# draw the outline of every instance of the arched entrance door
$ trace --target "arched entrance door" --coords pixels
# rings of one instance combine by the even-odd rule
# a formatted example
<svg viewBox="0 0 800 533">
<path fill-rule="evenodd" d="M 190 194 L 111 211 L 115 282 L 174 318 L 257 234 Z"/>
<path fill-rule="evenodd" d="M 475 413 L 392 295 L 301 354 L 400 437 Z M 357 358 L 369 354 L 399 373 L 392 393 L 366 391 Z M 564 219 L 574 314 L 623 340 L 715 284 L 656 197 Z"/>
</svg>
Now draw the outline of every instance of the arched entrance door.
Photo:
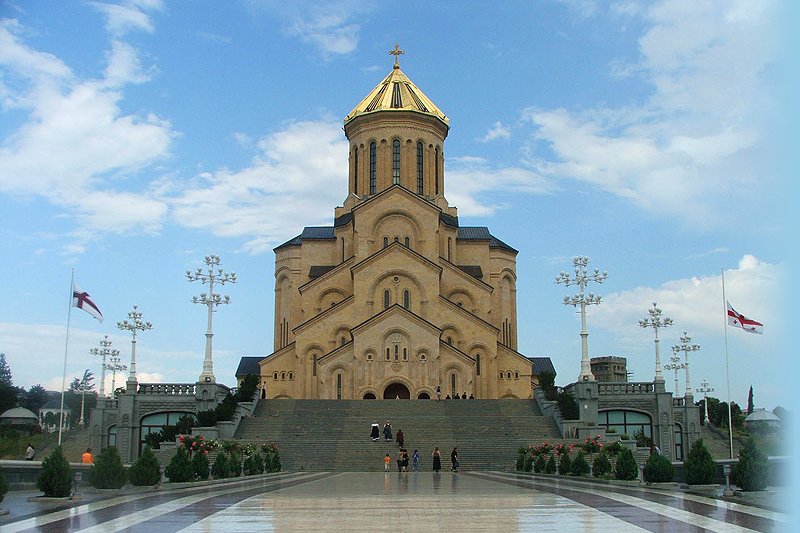
<svg viewBox="0 0 800 533">
<path fill-rule="evenodd" d="M 384 390 L 383 399 L 395 399 L 399 397 L 401 399 L 410 399 L 410 392 L 408 388 L 401 383 L 392 383 Z"/>
</svg>

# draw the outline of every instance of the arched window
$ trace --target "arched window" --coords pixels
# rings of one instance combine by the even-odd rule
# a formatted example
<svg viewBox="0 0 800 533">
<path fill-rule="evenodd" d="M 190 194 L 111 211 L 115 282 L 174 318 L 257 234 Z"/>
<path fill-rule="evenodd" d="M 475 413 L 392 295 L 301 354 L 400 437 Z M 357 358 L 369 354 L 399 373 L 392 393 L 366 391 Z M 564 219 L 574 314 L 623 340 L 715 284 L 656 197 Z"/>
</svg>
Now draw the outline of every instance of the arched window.
<svg viewBox="0 0 800 533">
<path fill-rule="evenodd" d="M 424 353 L 420 355 L 420 361 L 425 362 L 427 360 L 426 355 Z"/>
<path fill-rule="evenodd" d="M 400 184 L 400 150 L 401 144 L 399 139 L 394 139 L 392 145 L 392 184 Z"/>
<path fill-rule="evenodd" d="M 354 194 L 358 195 L 358 166 L 359 162 L 358 153 L 358 149 L 357 145 L 354 149 L 354 170 L 353 174 L 354 186 L 353 190 Z"/>
<path fill-rule="evenodd" d="M 405 309 L 409 309 L 410 307 L 410 294 L 408 290 L 404 290 L 403 295 L 403 305 Z"/>
<path fill-rule="evenodd" d="M 366 358 L 368 361 L 372 361 L 373 359 L 373 355 L 372 353 L 368 353 L 366 357 Z"/>
<path fill-rule="evenodd" d="M 438 145 L 435 150 L 435 166 L 434 164 L 435 172 L 434 176 L 435 184 L 435 194 L 438 195 L 439 193 L 439 176 L 440 172 L 439 167 L 439 163 L 440 151 Z"/>
<path fill-rule="evenodd" d="M 448 345 L 452 345 L 452 337 L 448 336 L 446 341 Z"/>
<path fill-rule="evenodd" d="M 408 361 L 407 348 L 404 347 L 403 350 L 403 361 Z"/>
<path fill-rule="evenodd" d="M 387 347 L 386 350 L 386 361 L 390 361 L 390 348 Z"/>
<path fill-rule="evenodd" d="M 336 396 L 338 400 L 342 400 L 342 375 L 340 372 L 337 376 L 336 385 L 337 389 Z"/>
<path fill-rule="evenodd" d="M 116 446 L 117 440 L 117 427 L 118 426 L 114 425 L 109 427 L 107 436 L 107 440 L 108 446 Z"/>
<path fill-rule="evenodd" d="M 506 374 L 506 378 L 510 380 L 511 378 L 511 373 L 509 370 Z"/>
<path fill-rule="evenodd" d="M 396 344 L 394 346 L 394 360 L 397 361 L 399 360 L 399 346 L 400 345 Z"/>
<path fill-rule="evenodd" d="M 450 261 L 451 261 L 452 242 L 452 238 L 450 237 L 448 237 L 447 246 L 447 260 Z"/>
<path fill-rule="evenodd" d="M 376 190 L 376 143 L 371 141 L 369 149 L 369 194 L 375 194 Z"/>
<path fill-rule="evenodd" d="M 676 423 L 674 430 L 675 452 L 675 461 L 681 461 L 684 459 L 683 434 L 681 425 Z"/>
<path fill-rule="evenodd" d="M 281 372 L 281 380 L 285 380 L 286 378 L 286 374 L 285 372 Z"/>
<path fill-rule="evenodd" d="M 423 168 L 424 170 L 423 159 L 423 146 L 422 142 L 418 142 L 417 145 L 417 194 L 423 194 L 424 179 L 424 175 Z"/>
<path fill-rule="evenodd" d="M 634 435 L 640 432 L 647 438 L 652 438 L 652 429 L 651 418 L 648 414 L 635 411 L 625 410 L 609 410 L 598 412 L 598 425 L 605 427 L 607 429 L 613 428 L 617 434 L 623 434 Z"/>
<path fill-rule="evenodd" d="M 500 371 L 499 374 L 499 379 L 502 380 L 504 379 L 504 372 Z"/>
<path fill-rule="evenodd" d="M 274 372 L 273 375 L 273 380 L 278 380 L 278 372 Z"/>
<path fill-rule="evenodd" d="M 407 248 L 410 247 L 410 239 L 407 235 L 404 239 L 404 244 Z"/>
<path fill-rule="evenodd" d="M 451 387 L 451 397 L 454 398 L 456 393 L 457 387 L 456 388 L 457 381 L 456 374 L 454 373 L 450 375 Z"/>
<path fill-rule="evenodd" d="M 388 247 L 389 243 L 388 236 L 384 236 L 383 239 L 383 248 Z"/>
<path fill-rule="evenodd" d="M 387 288 L 385 291 L 384 289 L 383 299 L 383 303 L 384 309 L 386 309 L 390 306 L 391 300 L 390 292 Z"/>
<path fill-rule="evenodd" d="M 316 354 L 312 356 L 312 375 L 315 376 L 317 375 L 317 356 Z"/>
<path fill-rule="evenodd" d="M 346 339 L 343 335 L 340 339 L 340 346 L 344 346 L 346 343 Z"/>
<path fill-rule="evenodd" d="M 479 377 L 481 374 L 481 356 L 482 355 L 478 354 L 476 356 L 476 373 Z"/>
<path fill-rule="evenodd" d="M 519 379 L 519 371 L 515 371 L 514 374 L 514 380 Z"/>
<path fill-rule="evenodd" d="M 293 372 L 289 372 L 288 374 L 288 378 L 290 381 L 293 380 Z"/>
</svg>

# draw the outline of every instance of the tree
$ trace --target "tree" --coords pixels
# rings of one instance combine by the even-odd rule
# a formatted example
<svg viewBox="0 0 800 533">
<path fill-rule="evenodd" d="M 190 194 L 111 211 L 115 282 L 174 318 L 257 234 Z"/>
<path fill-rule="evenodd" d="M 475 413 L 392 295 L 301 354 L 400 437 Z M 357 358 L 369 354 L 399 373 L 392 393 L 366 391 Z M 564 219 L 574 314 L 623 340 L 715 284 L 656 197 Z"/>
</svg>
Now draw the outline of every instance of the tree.
<svg viewBox="0 0 800 533">
<path fill-rule="evenodd" d="M 106 489 L 119 489 L 127 482 L 127 475 L 116 447 L 110 446 L 100 452 L 89 472 L 89 481 L 95 488 Z"/>
<path fill-rule="evenodd" d="M 49 456 L 42 461 L 42 466 L 37 479 L 37 488 L 43 492 L 45 496 L 52 497 L 66 497 L 70 495 L 74 478 L 74 474 L 71 469 L 69 464 L 62 451 L 61 446 L 57 446 Z"/>
<path fill-rule="evenodd" d="M 128 472 L 131 484 L 135 486 L 152 486 L 158 484 L 161 478 L 160 467 L 160 463 L 149 447 L 145 446 L 141 454 L 135 463 L 131 467 Z"/>
<path fill-rule="evenodd" d="M 747 412 L 748 415 L 752 413 L 754 409 L 754 404 L 753 389 L 752 384 L 749 389 L 748 397 Z"/>
<path fill-rule="evenodd" d="M 42 385 L 38 384 L 31 387 L 20 400 L 20 404 L 34 413 L 38 415 L 39 409 L 48 402 L 48 394 Z"/>
<path fill-rule="evenodd" d="M 13 385 L 12 374 L 4 353 L 0 352 L 0 413 L 17 406 L 18 398 L 21 390 Z"/>
<path fill-rule="evenodd" d="M 716 478 L 717 470 L 717 466 L 712 456 L 704 444 L 702 439 L 699 439 L 694 442 L 684 463 L 684 476 L 687 484 L 692 485 L 712 484 Z"/>
<path fill-rule="evenodd" d="M 0 384 L 4 384 L 9 386 L 13 386 L 13 382 L 12 375 L 10 368 L 6 360 L 5 353 L 0 352 Z"/>
<path fill-rule="evenodd" d="M 620 453 L 615 465 L 614 472 L 615 478 L 621 480 L 635 480 L 638 476 L 638 466 L 632 451 L 625 446 Z"/>
<path fill-rule="evenodd" d="M 739 461 L 734 467 L 734 483 L 746 491 L 755 491 L 764 490 L 768 484 L 769 472 L 769 463 L 767 458 L 757 447 L 754 439 L 750 438 L 746 443 L 744 448 L 739 452 Z"/>
</svg>

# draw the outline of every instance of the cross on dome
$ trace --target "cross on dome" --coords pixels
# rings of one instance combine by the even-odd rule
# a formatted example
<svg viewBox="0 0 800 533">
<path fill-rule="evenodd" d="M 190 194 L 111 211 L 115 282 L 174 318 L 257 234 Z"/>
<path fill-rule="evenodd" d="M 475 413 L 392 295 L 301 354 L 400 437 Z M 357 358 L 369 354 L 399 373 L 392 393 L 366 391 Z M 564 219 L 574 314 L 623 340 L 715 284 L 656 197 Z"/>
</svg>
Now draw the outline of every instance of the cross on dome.
<svg viewBox="0 0 800 533">
<path fill-rule="evenodd" d="M 394 55 L 395 59 L 394 68 L 399 68 L 399 56 L 405 54 L 405 51 L 400 49 L 398 43 L 395 43 L 395 45 L 394 49 L 389 51 L 388 54 L 390 55 Z"/>
</svg>

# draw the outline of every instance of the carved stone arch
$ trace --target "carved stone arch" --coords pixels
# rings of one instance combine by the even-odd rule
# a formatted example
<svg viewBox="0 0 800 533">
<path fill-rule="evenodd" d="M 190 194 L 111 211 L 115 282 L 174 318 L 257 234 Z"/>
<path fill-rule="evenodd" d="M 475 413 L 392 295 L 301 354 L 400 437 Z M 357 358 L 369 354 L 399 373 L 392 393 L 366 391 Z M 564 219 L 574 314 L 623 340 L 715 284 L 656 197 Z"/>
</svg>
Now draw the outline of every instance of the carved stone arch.
<svg viewBox="0 0 800 533">
<path fill-rule="evenodd" d="M 453 346 L 458 347 L 458 343 L 463 337 L 463 333 L 460 327 L 454 324 L 450 323 L 451 324 L 445 324 L 441 326 L 442 333 L 441 338 L 444 342 Z M 452 338 L 452 343 L 448 342 L 448 338 Z"/>
<path fill-rule="evenodd" d="M 430 299 L 424 286 L 414 274 L 406 270 L 400 269 L 393 269 L 383 273 L 383 275 L 376 278 L 372 283 L 368 293 L 370 296 L 369 300 L 373 302 L 383 302 L 383 296 L 384 290 L 389 290 L 392 297 L 391 304 L 397 303 L 402 304 L 402 292 L 403 288 L 409 288 L 412 305 L 416 302 L 430 301 Z M 409 280 L 410 287 L 403 286 L 403 280 Z M 395 277 L 400 278 L 397 283 L 393 282 Z"/>
<path fill-rule="evenodd" d="M 374 224 L 374 233 L 378 247 L 382 246 L 383 237 L 388 237 L 389 243 L 393 242 L 396 236 L 401 244 L 405 236 L 410 237 L 412 248 L 417 248 L 420 241 L 420 236 L 424 234 L 421 229 L 418 221 L 414 215 L 406 211 L 398 209 L 388 211 L 378 218 L 376 220 Z"/>
<path fill-rule="evenodd" d="M 518 396 L 514 394 L 511 390 L 506 390 L 500 397 L 500 399 L 518 399 Z"/>
<path fill-rule="evenodd" d="M 510 277 L 515 285 L 516 285 L 517 276 L 513 269 L 509 268 L 505 267 L 507 268 L 504 268 L 500 271 L 499 276 L 501 279 L 506 277 Z"/>
<path fill-rule="evenodd" d="M 475 299 L 469 290 L 462 288 L 456 288 L 446 295 L 447 299 L 462 307 L 463 307 L 471 312 L 476 309 Z"/>
<path fill-rule="evenodd" d="M 336 286 L 326 288 L 320 293 L 316 303 L 319 310 L 322 311 L 326 310 L 334 304 L 339 302 L 345 299 L 347 292 L 343 288 Z"/>
<path fill-rule="evenodd" d="M 337 377 L 338 373 L 342 375 L 341 394 L 341 399 L 352 399 L 351 395 L 353 375 L 351 365 L 340 362 L 334 362 L 332 366 L 326 370 L 325 374 L 327 378 L 326 381 L 329 388 L 329 399 L 337 399 L 338 388 Z"/>
<path fill-rule="evenodd" d="M 331 337 L 330 337 L 333 341 L 335 346 L 337 347 L 342 345 L 341 338 L 344 337 L 345 339 L 345 343 L 350 342 L 352 338 L 351 328 L 349 324 L 344 323 L 340 323 L 331 329 Z"/>
</svg>

